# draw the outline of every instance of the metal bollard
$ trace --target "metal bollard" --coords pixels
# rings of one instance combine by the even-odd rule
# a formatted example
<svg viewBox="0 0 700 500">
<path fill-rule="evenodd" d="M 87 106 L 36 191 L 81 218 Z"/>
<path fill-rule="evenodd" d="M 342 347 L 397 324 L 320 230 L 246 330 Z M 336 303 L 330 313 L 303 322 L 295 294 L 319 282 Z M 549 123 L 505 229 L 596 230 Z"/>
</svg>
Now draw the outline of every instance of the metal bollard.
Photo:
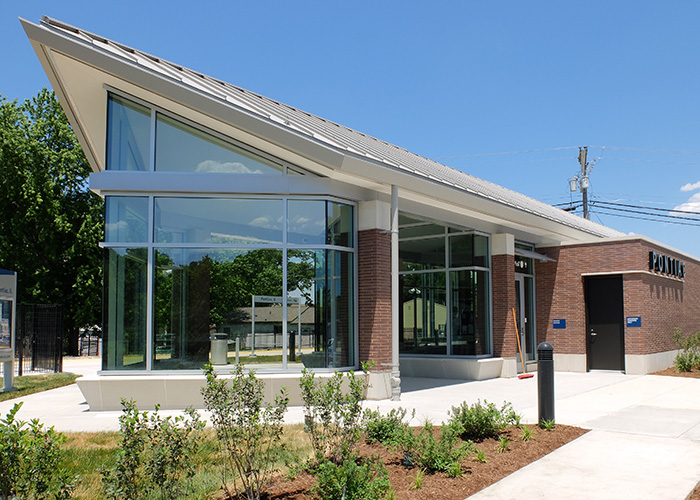
<svg viewBox="0 0 700 500">
<path fill-rule="evenodd" d="M 553 351 L 552 345 L 547 342 L 542 342 L 537 346 L 538 370 L 537 374 L 538 382 L 538 422 L 555 420 L 554 403 L 554 374 Z"/>
</svg>

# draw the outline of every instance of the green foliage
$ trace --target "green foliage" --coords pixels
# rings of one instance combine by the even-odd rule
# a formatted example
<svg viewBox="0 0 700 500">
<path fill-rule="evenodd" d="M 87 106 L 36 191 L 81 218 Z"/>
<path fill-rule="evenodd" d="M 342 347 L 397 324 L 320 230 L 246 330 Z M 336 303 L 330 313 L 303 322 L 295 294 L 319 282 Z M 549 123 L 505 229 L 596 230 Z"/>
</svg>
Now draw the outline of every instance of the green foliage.
<svg viewBox="0 0 700 500">
<path fill-rule="evenodd" d="M 673 328 L 673 339 L 677 344 L 680 351 L 674 360 L 674 364 L 677 372 L 689 372 L 695 369 L 700 369 L 700 331 L 694 334 L 684 338 L 680 328 Z"/>
<path fill-rule="evenodd" d="M 547 430 L 545 431 L 550 431 L 554 429 L 555 425 L 555 420 L 553 419 L 550 420 L 542 419 L 539 424 L 540 428 Z"/>
<path fill-rule="evenodd" d="M 65 438 L 62 434 L 55 432 L 53 428 L 44 429 L 37 419 L 27 423 L 16 419 L 16 414 L 23 403 L 19 403 L 14 405 L 6 417 L 0 421 L 0 496 L 5 500 L 14 498 L 33 499 L 58 499 L 69 498 L 75 480 L 61 465 L 61 452 L 60 447 Z"/>
<path fill-rule="evenodd" d="M 409 422 L 404 421 L 408 410 L 399 407 L 391 410 L 387 415 L 382 415 L 378 410 L 374 411 L 370 409 L 365 410 L 363 418 L 363 422 L 366 439 L 371 442 L 379 442 L 386 445 L 393 446 L 399 446 L 406 442 L 407 436 L 412 435 L 412 431 L 409 427 Z M 413 410 L 411 418 L 415 417 L 415 410 Z"/>
<path fill-rule="evenodd" d="M 419 468 L 416 473 L 416 478 L 415 476 L 414 482 L 412 486 L 413 489 L 417 490 L 422 488 L 424 474 L 423 470 Z"/>
<path fill-rule="evenodd" d="M 529 441 L 533 439 L 532 430 L 528 427 L 522 427 L 521 430 L 522 431 L 521 438 L 522 441 Z"/>
<path fill-rule="evenodd" d="M 461 463 L 473 450 L 472 442 L 465 442 L 460 438 L 461 427 L 453 423 L 443 424 L 437 436 L 434 427 L 431 423 L 427 422 L 412 441 L 409 453 L 415 465 L 431 472 L 444 472 L 454 478 L 462 474 Z"/>
<path fill-rule="evenodd" d="M 514 411 L 511 404 L 504 402 L 503 406 L 499 409 L 492 403 L 478 401 L 470 406 L 468 403 L 464 402 L 461 405 L 452 407 L 450 414 L 451 421 L 457 423 L 462 429 L 461 434 L 464 439 L 476 441 L 491 437 L 495 437 L 503 430 L 510 425 L 520 422 L 520 417 Z"/>
<path fill-rule="evenodd" d="M 264 383 L 256 377 L 253 369 L 246 374 L 240 364 L 236 365 L 229 383 L 226 379 L 218 379 L 212 366 L 209 364 L 204 367 L 207 382 L 202 392 L 206 409 L 211 412 L 211 419 L 220 447 L 223 452 L 222 477 L 223 488 L 229 496 L 236 497 L 240 484 L 244 493 L 249 500 L 258 500 L 264 487 L 275 468 L 276 461 L 282 450 L 280 441 L 283 431 L 283 419 L 289 400 L 285 389 L 278 395 L 272 405 L 263 405 L 264 393 Z M 228 478 L 233 482 L 234 492 L 228 491 Z"/>
<path fill-rule="evenodd" d="M 487 458 L 484 451 L 481 449 L 476 449 L 474 460 L 475 460 L 481 463 L 485 463 L 487 462 Z"/>
<path fill-rule="evenodd" d="M 499 442 L 497 446 L 497 453 L 503 453 L 507 451 L 509 451 L 509 447 L 510 441 L 507 436 L 500 436 L 499 438 Z"/>
<path fill-rule="evenodd" d="M 305 429 L 310 437 L 316 459 L 320 461 L 325 458 L 337 463 L 342 463 L 351 453 L 353 447 L 362 436 L 362 408 L 361 403 L 365 396 L 368 383 L 365 377 L 356 377 L 353 372 L 346 372 L 347 386 L 343 391 L 343 373 L 335 372 L 330 378 L 323 380 L 316 380 L 314 374 L 304 368 L 300 382 L 304 405 Z"/>
<path fill-rule="evenodd" d="M 0 193 L 0 235 L 0 267 L 18 272 L 18 302 L 64 304 L 64 324 L 67 331 L 75 331 L 82 326 L 101 324 L 102 270 L 102 251 L 98 244 L 104 239 L 103 200 L 88 189 L 87 178 L 91 169 L 53 92 L 43 88 L 35 97 L 20 104 L 0 98 Z"/>
<path fill-rule="evenodd" d="M 188 491 L 187 482 L 196 472 L 190 458 L 197 452 L 204 424 L 200 421 L 198 413 L 190 408 L 185 410 L 186 416 L 170 417 L 163 418 L 158 415 L 158 405 L 153 413 L 139 411 L 133 401 L 122 400 L 123 412 L 119 419 L 121 440 L 114 467 L 103 470 L 103 485 L 107 498 L 133 500 L 150 498 L 154 495 L 162 499 L 179 498 Z"/>
<path fill-rule="evenodd" d="M 318 484 L 313 490 L 322 500 L 378 500 L 387 498 L 391 491 L 391 485 L 388 478 L 388 473 L 382 463 L 376 459 L 367 459 L 359 460 L 349 456 L 345 461 L 340 464 L 327 460 L 323 460 L 315 467 L 314 472 L 318 479 Z"/>
</svg>

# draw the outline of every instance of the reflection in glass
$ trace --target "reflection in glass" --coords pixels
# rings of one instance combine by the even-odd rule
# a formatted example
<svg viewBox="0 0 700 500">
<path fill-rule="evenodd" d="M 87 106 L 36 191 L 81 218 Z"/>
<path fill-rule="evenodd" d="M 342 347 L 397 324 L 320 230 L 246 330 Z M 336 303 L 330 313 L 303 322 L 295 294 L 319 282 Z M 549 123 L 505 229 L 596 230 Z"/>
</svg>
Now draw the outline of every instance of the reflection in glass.
<svg viewBox="0 0 700 500">
<path fill-rule="evenodd" d="M 399 265 L 401 271 L 416 271 L 423 270 L 440 269 L 445 267 L 445 237 L 439 237 L 402 241 L 399 242 Z"/>
<path fill-rule="evenodd" d="M 250 355 L 254 349 L 260 349 L 267 342 L 275 343 L 274 335 L 281 333 L 282 316 L 279 305 L 269 301 L 253 314 L 253 296 L 282 297 L 282 251 L 278 249 L 243 250 L 223 249 L 158 249 L 155 256 L 156 264 L 154 309 L 155 349 L 154 369 L 199 369 L 209 360 L 210 336 L 215 333 L 225 334 L 232 343 L 238 338 L 240 348 Z"/>
<path fill-rule="evenodd" d="M 484 236 L 475 234 L 464 234 L 462 235 L 451 235 L 449 239 L 450 243 L 450 267 L 454 268 L 459 267 L 470 267 L 474 266 L 485 267 L 489 267 L 488 260 L 488 238 Z"/>
<path fill-rule="evenodd" d="M 288 200 L 288 242 L 292 244 L 313 245 L 322 245 L 326 243 L 326 201 L 320 200 Z"/>
<path fill-rule="evenodd" d="M 120 249 L 106 249 L 105 276 L 106 324 L 103 356 L 102 357 L 104 370 L 145 369 L 146 334 L 147 322 L 146 318 L 147 296 L 147 248 Z"/>
<path fill-rule="evenodd" d="M 12 306 L 13 304 L 11 300 L 0 300 L 0 349 L 11 349 L 12 310 Z"/>
<path fill-rule="evenodd" d="M 283 166 L 261 157 L 196 128 L 159 113 L 157 117 L 156 130 L 156 154 L 155 167 L 156 171 L 184 172 L 208 172 L 250 174 L 281 174 L 284 170 Z"/>
<path fill-rule="evenodd" d="M 106 196 L 105 234 L 106 242 L 139 243 L 146 243 L 148 240 L 148 198 L 144 197 L 128 197 Z"/>
<path fill-rule="evenodd" d="M 107 170 L 136 171 L 149 171 L 150 134 L 151 112 L 146 107 L 115 95 L 110 95 L 108 103 L 107 159 Z"/>
<path fill-rule="evenodd" d="M 278 199 L 155 198 L 155 238 L 157 243 L 214 243 L 237 244 L 265 244 L 282 242 L 282 227 L 283 201 Z"/>
<path fill-rule="evenodd" d="M 459 355 L 476 355 L 487 354 L 489 350 L 488 327 L 488 273 L 484 271 L 456 271 L 451 273 L 452 338 L 451 340 L 452 354 Z"/>
<path fill-rule="evenodd" d="M 354 228 L 353 207 L 349 205 L 333 202 L 328 202 L 327 225 L 327 244 L 337 246 L 352 247 L 354 244 L 353 240 Z"/>
<path fill-rule="evenodd" d="M 399 310 L 399 320 L 401 327 L 399 333 L 400 352 L 406 354 L 447 354 L 447 341 L 446 337 L 447 319 L 446 284 L 446 272 L 431 272 L 400 276 L 401 302 L 402 306 Z"/>
</svg>

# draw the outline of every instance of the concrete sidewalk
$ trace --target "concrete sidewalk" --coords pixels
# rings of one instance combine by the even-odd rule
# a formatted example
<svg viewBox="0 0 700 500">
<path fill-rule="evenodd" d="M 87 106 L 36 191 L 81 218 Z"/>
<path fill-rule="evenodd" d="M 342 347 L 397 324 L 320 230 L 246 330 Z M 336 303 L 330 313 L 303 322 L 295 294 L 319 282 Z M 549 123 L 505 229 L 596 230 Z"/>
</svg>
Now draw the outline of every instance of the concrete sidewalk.
<svg viewBox="0 0 700 500">
<path fill-rule="evenodd" d="M 471 497 L 476 500 L 495 499 L 588 499 L 683 500 L 700 480 L 700 379 L 654 376 L 635 376 L 609 372 L 555 373 L 556 423 L 588 428 L 590 432 Z M 419 424 L 428 419 L 436 423 L 446 421 L 451 407 L 465 401 L 472 403 L 479 399 L 500 404 L 508 400 L 528 424 L 537 422 L 537 376 L 531 379 L 498 379 L 468 382 L 453 380 L 408 378 L 402 380 L 402 398 L 401 402 L 381 401 L 367 402 L 366 406 L 386 411 L 400 406 L 416 412 L 415 423 Z M 17 417 L 25 420 L 36 418 L 62 432 L 116 430 L 120 412 L 90 412 L 76 384 L 42 393 L 0 403 L 0 415 L 5 415 L 16 401 L 25 402 Z M 93 375 L 99 368 L 99 361 L 76 359 L 64 362 L 64 370 Z M 292 423 L 303 421 L 302 408 L 289 408 L 285 421 Z M 180 413 L 176 411 L 161 411 L 163 415 Z"/>
</svg>

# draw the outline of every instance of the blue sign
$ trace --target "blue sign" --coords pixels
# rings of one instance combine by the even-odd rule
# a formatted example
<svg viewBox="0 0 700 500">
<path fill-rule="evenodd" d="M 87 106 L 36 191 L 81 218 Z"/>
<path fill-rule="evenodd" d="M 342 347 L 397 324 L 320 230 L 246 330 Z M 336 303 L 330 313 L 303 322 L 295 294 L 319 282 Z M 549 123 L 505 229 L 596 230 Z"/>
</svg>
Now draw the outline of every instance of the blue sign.
<svg viewBox="0 0 700 500">
<path fill-rule="evenodd" d="M 556 329 L 566 329 L 566 319 L 553 319 L 553 328 Z"/>
<path fill-rule="evenodd" d="M 627 317 L 626 320 L 626 326 L 629 327 L 641 327 L 642 325 L 641 316 L 636 316 L 638 317 Z"/>
</svg>

